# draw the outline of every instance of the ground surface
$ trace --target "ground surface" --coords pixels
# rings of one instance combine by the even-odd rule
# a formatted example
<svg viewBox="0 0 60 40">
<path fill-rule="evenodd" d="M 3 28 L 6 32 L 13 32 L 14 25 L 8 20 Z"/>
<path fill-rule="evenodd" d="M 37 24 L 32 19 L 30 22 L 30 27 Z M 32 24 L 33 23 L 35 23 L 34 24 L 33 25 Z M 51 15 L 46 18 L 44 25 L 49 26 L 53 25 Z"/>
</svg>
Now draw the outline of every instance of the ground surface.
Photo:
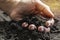
<svg viewBox="0 0 60 40">
<path fill-rule="evenodd" d="M 19 31 L 17 32 L 14 28 L 14 30 L 10 32 L 8 29 L 9 27 L 8 28 L 9 23 L 7 22 L 6 24 L 5 20 L 10 21 L 10 18 L 7 16 L 5 16 L 1 14 L 2 12 L 1 10 L 0 15 L 0 40 L 8 40 L 9 39 L 9 40 L 16 40 L 20 40 L 20 39 L 18 39 L 17 35 L 16 37 L 17 34 L 14 33 L 18 33 L 19 37 L 20 36 L 23 34 L 19 34 L 21 32 Z M 51 35 L 50 33 L 51 40 L 60 40 L 60 33 L 52 33 Z M 58 21 L 56 28 L 57 26 L 60 30 L 60 20 L 60 16 L 56 16 L 56 17 L 59 21 L 59 23 Z M 8 35 L 14 35 L 12 37 L 11 36 L 7 36 Z M 7 39 L 5 39 L 4 35 L 5 37 L 6 35 L 6 37 Z M 25 35 L 27 34 L 22 33 Z M 10 39 L 9 38 L 10 38 L 11 37 L 11 39 Z M 24 39 L 21 39 L 21 40 L 22 40 Z M 31 40 L 30 38 L 29 40 Z M 38 40 L 40 40 L 39 38 Z M 3 25 L 2 26 L 2 24 L 3 24 Z M 11 30 L 11 29 L 10 28 L 10 30 Z M 6 30 L 7 30 L 7 31 L 6 32 Z M 10 33 L 11 34 L 9 34 L 9 33 Z M 12 33 L 13 33 L 14 34 L 12 34 Z M 3 38 L 2 39 L 2 37 L 3 37 Z M 26 40 L 27 40 L 27 39 L 26 38 Z M 33 38 L 33 40 L 34 40 L 34 39 Z"/>
</svg>

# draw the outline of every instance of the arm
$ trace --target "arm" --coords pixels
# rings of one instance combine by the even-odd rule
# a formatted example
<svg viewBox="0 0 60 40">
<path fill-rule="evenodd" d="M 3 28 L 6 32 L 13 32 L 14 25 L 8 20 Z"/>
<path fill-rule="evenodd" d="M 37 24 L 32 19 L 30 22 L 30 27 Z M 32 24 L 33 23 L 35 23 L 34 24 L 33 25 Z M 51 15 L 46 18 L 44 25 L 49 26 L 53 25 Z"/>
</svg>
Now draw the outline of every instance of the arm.
<svg viewBox="0 0 60 40">
<path fill-rule="evenodd" d="M 42 15 L 45 16 L 46 16 L 50 18 L 54 18 L 54 14 L 53 14 L 48 6 L 40 1 L 41 0 L 35 0 L 36 6 L 38 11 L 42 12 Z"/>
</svg>

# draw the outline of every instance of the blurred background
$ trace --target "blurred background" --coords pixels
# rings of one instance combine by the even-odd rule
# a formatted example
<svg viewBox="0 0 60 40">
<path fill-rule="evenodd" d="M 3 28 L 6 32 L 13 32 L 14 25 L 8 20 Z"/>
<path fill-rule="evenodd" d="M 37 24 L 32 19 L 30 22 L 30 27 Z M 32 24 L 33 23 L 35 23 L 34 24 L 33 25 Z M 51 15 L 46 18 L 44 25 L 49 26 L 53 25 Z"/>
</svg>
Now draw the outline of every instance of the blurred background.
<svg viewBox="0 0 60 40">
<path fill-rule="evenodd" d="M 60 16 L 60 0 L 40 0 L 42 1 L 49 6 L 52 11 L 55 15 L 56 16 Z"/>
</svg>

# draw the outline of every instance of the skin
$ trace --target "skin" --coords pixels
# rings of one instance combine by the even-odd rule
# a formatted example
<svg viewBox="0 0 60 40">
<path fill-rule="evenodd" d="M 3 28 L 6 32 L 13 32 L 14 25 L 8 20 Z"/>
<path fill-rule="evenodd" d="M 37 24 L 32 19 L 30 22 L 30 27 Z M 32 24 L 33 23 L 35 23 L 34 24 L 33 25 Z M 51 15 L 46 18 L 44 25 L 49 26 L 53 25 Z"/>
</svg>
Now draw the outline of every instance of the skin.
<svg viewBox="0 0 60 40">
<path fill-rule="evenodd" d="M 30 24 L 28 28 L 30 30 L 35 30 L 36 28 L 37 27 L 33 24 Z"/>
<path fill-rule="evenodd" d="M 40 0 L 29 0 L 27 1 L 27 0 L 23 0 L 21 1 L 21 0 L 0 0 L 0 8 L 6 12 L 10 17 L 15 20 L 16 19 L 17 21 L 18 19 L 16 19 L 17 17 L 15 17 L 17 15 L 18 17 L 20 16 L 20 17 L 24 15 L 21 15 L 21 14 L 24 14 L 24 12 L 26 12 L 25 14 L 27 15 L 28 14 L 28 12 L 25 11 L 29 11 L 29 12 L 32 12 L 34 14 L 34 12 L 36 12 L 37 9 L 38 13 L 35 14 L 40 14 L 41 15 L 41 13 L 40 12 L 42 12 L 42 15 L 48 16 L 47 17 L 54 18 L 54 14 L 50 11 L 50 8 L 46 4 L 42 3 Z M 29 13 L 30 15 L 31 13 Z M 24 10 L 24 9 L 26 9 Z M 35 11 L 34 11 L 35 10 Z M 20 15 L 19 15 L 20 14 Z M 18 15 L 19 15 L 19 16 Z M 14 19 L 15 18 L 15 19 Z M 20 19 L 20 18 L 19 19 Z"/>
<path fill-rule="evenodd" d="M 0 0 L 0 9 L 4 11 L 10 16 L 12 20 L 17 21 L 21 20 L 24 15 L 28 15 L 33 14 L 38 15 L 36 14 L 41 15 L 45 17 L 48 18 L 52 19 L 50 18 L 54 19 L 54 15 L 51 11 L 49 7 L 50 6 L 48 6 L 39 0 Z M 41 12 L 42 12 L 42 13 L 41 14 Z M 49 24 L 49 23 L 48 22 L 48 24 Z"/>
<path fill-rule="evenodd" d="M 25 15 L 29 15 L 29 14 L 38 14 L 38 15 L 41 15 L 45 17 L 48 17 L 48 18 L 54 18 L 54 14 L 50 11 L 50 8 L 46 5 L 45 4 L 43 5 L 43 3 L 40 0 L 34 0 L 34 2 L 28 3 L 28 2 L 30 2 L 29 0 L 28 2 L 24 2 L 22 5 L 25 6 L 25 8 L 23 7 L 23 8 L 21 8 L 20 3 L 18 5 L 11 13 L 11 18 L 13 16 L 15 19 L 18 20 L 22 18 L 22 16 L 24 13 Z M 26 3 L 26 4 L 24 5 L 24 3 Z M 39 11 L 36 13 L 36 11 Z M 19 16 L 17 15 L 20 14 Z M 25 11 L 24 9 L 26 9 Z M 23 14 L 21 15 L 21 13 Z M 20 17 L 20 18 L 17 18 Z M 34 3 L 32 4 L 32 3 Z M 21 9 L 23 9 L 21 10 Z M 25 13 L 25 12 L 27 12 Z M 43 12 L 41 13 L 41 12 Z M 17 14 L 17 13 L 19 13 Z M 28 13 L 30 13 L 28 14 Z M 24 1 L 24 0 L 23 0 Z M 28 3 L 28 4 L 27 3 Z M 25 6 L 26 5 L 26 6 Z M 20 8 L 20 9 L 19 8 Z M 18 16 L 18 17 L 17 16 Z M 13 19 L 13 18 L 12 19 Z"/>
<path fill-rule="evenodd" d="M 22 27 L 26 28 L 28 25 L 27 21 L 26 23 L 25 21 L 23 24 L 22 22 Z"/>
</svg>

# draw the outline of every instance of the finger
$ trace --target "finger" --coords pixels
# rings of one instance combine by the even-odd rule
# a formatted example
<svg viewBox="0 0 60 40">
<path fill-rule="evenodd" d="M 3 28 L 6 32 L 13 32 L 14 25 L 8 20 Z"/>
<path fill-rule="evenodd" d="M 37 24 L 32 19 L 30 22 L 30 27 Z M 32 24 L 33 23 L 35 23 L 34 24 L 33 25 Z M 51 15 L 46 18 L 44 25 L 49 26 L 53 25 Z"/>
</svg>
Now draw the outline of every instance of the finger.
<svg viewBox="0 0 60 40">
<path fill-rule="evenodd" d="M 28 28 L 30 30 L 35 30 L 36 28 L 37 27 L 33 24 L 30 24 Z"/>
<path fill-rule="evenodd" d="M 50 32 L 50 28 L 48 27 L 47 29 L 45 26 L 44 31 L 46 32 Z"/>
<path fill-rule="evenodd" d="M 45 26 L 48 27 L 53 25 L 54 23 L 54 19 L 52 17 L 50 20 L 46 21 Z"/>
<path fill-rule="evenodd" d="M 44 30 L 44 26 L 39 26 L 38 29 L 39 32 L 43 32 Z"/>
<path fill-rule="evenodd" d="M 23 24 L 22 22 L 22 27 L 26 28 L 28 25 L 27 21 L 26 23 L 25 21 Z"/>
<path fill-rule="evenodd" d="M 53 18 L 51 18 L 50 21 L 51 21 L 51 25 L 54 25 L 54 21 L 55 22 Z"/>
<path fill-rule="evenodd" d="M 50 27 L 51 26 L 51 22 L 50 21 L 46 21 L 45 25 L 46 27 Z"/>
</svg>

